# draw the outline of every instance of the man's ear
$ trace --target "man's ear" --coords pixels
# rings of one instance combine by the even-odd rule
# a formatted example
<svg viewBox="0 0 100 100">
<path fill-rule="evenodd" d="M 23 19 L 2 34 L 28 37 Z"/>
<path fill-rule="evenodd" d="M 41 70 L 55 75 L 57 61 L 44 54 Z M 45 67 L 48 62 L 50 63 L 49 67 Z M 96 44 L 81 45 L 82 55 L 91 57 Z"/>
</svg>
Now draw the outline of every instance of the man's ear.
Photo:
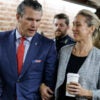
<svg viewBox="0 0 100 100">
<path fill-rule="evenodd" d="M 18 14 L 16 14 L 16 18 L 19 23 L 21 16 Z"/>
</svg>

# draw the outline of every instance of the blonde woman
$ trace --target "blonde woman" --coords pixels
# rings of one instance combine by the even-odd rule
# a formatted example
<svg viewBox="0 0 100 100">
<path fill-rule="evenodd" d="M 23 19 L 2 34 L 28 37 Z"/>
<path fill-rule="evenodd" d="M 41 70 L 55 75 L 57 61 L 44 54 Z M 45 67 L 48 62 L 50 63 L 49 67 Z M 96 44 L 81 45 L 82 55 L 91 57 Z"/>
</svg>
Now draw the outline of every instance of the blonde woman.
<svg viewBox="0 0 100 100">
<path fill-rule="evenodd" d="M 98 17 L 93 13 L 87 10 L 81 10 L 76 16 L 73 22 L 73 28 L 74 38 L 76 42 L 76 44 L 68 45 L 70 46 L 65 46 L 61 49 L 60 54 L 59 65 L 57 79 L 56 87 L 55 92 L 55 100 L 89 100 L 87 99 L 96 100 L 100 100 L 100 60 L 100 50 L 93 45 L 93 41 L 97 34 L 100 34 L 100 22 Z M 80 77 L 79 79 L 79 83 L 75 82 L 72 82 L 66 85 L 67 76 L 66 78 L 66 76 L 68 72 L 74 73 L 78 73 Z M 76 95 L 75 97 L 71 97 L 65 96 L 66 89 L 70 94 L 75 95 Z"/>
</svg>

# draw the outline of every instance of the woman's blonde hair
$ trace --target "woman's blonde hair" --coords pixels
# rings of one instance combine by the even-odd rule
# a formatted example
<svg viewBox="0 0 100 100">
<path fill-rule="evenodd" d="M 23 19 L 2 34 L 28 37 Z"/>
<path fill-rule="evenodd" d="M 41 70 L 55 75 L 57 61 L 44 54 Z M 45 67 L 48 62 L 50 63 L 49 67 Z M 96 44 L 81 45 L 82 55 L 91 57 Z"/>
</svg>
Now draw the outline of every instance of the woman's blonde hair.
<svg viewBox="0 0 100 100">
<path fill-rule="evenodd" d="M 93 42 L 94 46 L 98 47 L 99 49 L 100 47 L 100 20 L 95 13 L 92 12 L 88 10 L 84 9 L 80 11 L 79 11 L 78 15 L 82 15 L 82 16 L 86 17 L 86 22 L 89 27 L 91 26 L 95 26 L 95 29 L 93 33 Z"/>
</svg>

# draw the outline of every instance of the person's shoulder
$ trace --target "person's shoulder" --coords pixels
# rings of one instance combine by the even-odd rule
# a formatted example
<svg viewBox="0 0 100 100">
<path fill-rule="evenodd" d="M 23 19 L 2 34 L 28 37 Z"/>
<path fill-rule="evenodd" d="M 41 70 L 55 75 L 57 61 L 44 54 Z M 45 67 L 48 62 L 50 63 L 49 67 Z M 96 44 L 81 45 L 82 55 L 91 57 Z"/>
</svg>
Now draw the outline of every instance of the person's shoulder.
<svg viewBox="0 0 100 100">
<path fill-rule="evenodd" d="M 68 35 L 67 36 L 67 37 L 69 40 L 70 41 L 74 43 L 75 43 L 74 39 Z"/>
<path fill-rule="evenodd" d="M 0 32 L 0 39 L 2 39 L 8 37 L 13 30 L 9 30 L 11 31 L 6 31 Z"/>
<path fill-rule="evenodd" d="M 76 43 L 73 38 L 68 35 L 66 35 L 66 39 L 68 39 L 69 44 L 71 44 Z"/>
<path fill-rule="evenodd" d="M 95 49 L 93 49 L 95 53 L 96 54 L 100 56 L 100 49 L 96 47 L 93 48 Z"/>
<path fill-rule="evenodd" d="M 75 44 L 68 44 L 70 45 L 66 45 L 61 48 L 59 52 L 60 55 L 70 54 L 70 52 L 71 52 L 74 45 Z"/>
<path fill-rule="evenodd" d="M 99 49 L 96 47 L 94 47 L 92 51 L 92 56 L 94 59 L 94 60 L 96 63 L 97 65 L 99 63 L 100 66 L 99 58 L 100 60 L 100 49 Z"/>
<path fill-rule="evenodd" d="M 61 50 L 68 50 L 72 48 L 75 44 L 68 44 L 70 45 L 66 45 L 61 48 Z"/>
<path fill-rule="evenodd" d="M 14 30 L 10 30 L 8 31 L 4 31 L 0 32 L 0 36 L 4 34 L 5 35 L 10 33 Z"/>
<path fill-rule="evenodd" d="M 49 43 L 54 43 L 53 39 L 50 39 L 38 33 L 37 34 L 41 42 L 48 44 Z"/>
<path fill-rule="evenodd" d="M 96 61 L 100 59 L 100 49 L 96 48 L 98 47 L 93 47 L 92 52 L 90 52 L 90 53 Z"/>
</svg>

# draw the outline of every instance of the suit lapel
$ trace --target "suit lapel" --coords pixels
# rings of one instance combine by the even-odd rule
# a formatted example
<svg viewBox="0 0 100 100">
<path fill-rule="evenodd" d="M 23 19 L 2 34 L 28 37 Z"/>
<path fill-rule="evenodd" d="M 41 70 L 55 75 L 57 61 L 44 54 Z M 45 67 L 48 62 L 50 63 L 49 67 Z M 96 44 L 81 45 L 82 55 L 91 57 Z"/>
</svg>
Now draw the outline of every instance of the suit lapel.
<svg viewBox="0 0 100 100">
<path fill-rule="evenodd" d="M 26 57 L 22 68 L 22 71 L 19 77 L 20 79 L 22 77 L 31 64 L 32 63 L 32 59 L 36 59 L 35 58 L 37 55 L 38 51 L 40 48 L 39 34 L 36 33 L 34 37 L 32 39 L 29 49 L 28 49 Z"/>
<path fill-rule="evenodd" d="M 8 39 L 6 43 L 5 43 L 8 57 L 10 63 L 9 67 L 10 65 L 10 68 L 16 77 L 17 79 L 17 68 L 16 55 L 16 50 L 15 39 L 16 41 L 15 36 L 15 29 L 14 32 L 13 30 L 11 34 L 10 34 Z"/>
</svg>

